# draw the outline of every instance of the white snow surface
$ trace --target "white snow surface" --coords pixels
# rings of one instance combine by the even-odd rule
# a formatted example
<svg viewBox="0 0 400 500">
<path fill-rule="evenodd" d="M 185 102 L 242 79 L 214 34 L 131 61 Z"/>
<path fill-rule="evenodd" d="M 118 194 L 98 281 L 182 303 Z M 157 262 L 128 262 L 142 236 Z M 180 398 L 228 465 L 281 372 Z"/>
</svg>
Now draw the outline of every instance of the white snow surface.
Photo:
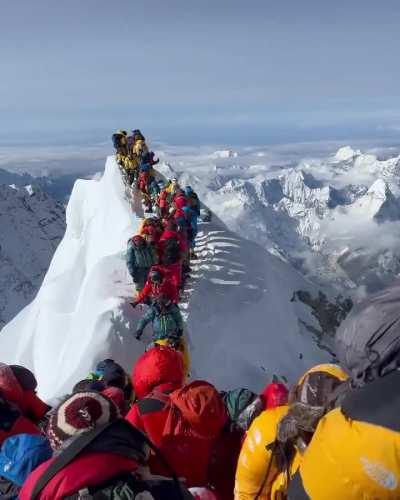
<svg viewBox="0 0 400 500">
<path fill-rule="evenodd" d="M 41 190 L 32 186 L 28 186 L 19 188 L 14 185 L 0 185 L 0 325 L 0 329 L 24 307 L 32 301 L 39 288 L 44 277 L 52 257 L 65 231 L 65 216 L 63 207 Z"/>
<path fill-rule="evenodd" d="M 99 180 L 76 181 L 67 210 L 67 231 L 55 254 L 42 285 L 34 301 L 3 329 L 0 336 L 1 361 L 24 365 L 32 369 L 38 378 L 40 395 L 47 400 L 69 392 L 74 384 L 86 375 L 101 358 L 112 357 L 129 371 L 150 340 L 150 331 L 146 332 L 142 342 L 136 341 L 133 335 L 137 321 L 143 311 L 132 309 L 128 303 L 134 292 L 125 264 L 126 241 L 136 232 L 142 214 L 140 202 L 129 200 L 118 168 L 113 157 L 108 157 L 103 177 Z M 208 379 L 222 389 L 245 386 L 258 390 L 276 373 L 293 380 L 313 364 L 328 359 L 327 354 L 316 346 L 310 334 L 302 328 L 300 320 L 313 324 L 313 317 L 302 304 L 290 300 L 296 289 L 316 291 L 293 267 L 273 256 L 256 243 L 244 239 L 228 229 L 216 217 L 213 222 L 200 224 L 197 249 L 200 258 L 188 283 L 183 304 L 192 356 L 192 377 Z"/>
<path fill-rule="evenodd" d="M 400 157 L 394 149 L 380 150 L 380 158 L 373 149 L 365 152 L 350 146 L 344 146 L 327 156 L 300 159 L 294 155 L 275 157 L 273 148 L 239 148 L 237 156 L 223 155 L 217 158 L 213 149 L 203 149 L 197 155 L 190 150 L 168 148 L 159 156 L 173 166 L 174 174 L 183 183 L 195 186 L 201 198 L 221 219 L 230 229 L 261 245 L 271 253 L 291 263 L 309 279 L 323 287 L 334 287 L 338 292 L 359 297 L 388 285 L 400 272 Z"/>
</svg>

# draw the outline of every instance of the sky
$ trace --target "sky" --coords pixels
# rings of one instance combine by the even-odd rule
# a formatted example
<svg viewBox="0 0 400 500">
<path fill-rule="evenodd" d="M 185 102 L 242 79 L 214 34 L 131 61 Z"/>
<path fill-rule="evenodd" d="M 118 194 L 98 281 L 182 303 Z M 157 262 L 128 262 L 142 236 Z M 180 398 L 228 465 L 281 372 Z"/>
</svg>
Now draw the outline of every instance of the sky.
<svg viewBox="0 0 400 500">
<path fill-rule="evenodd" d="M 250 0 L 71 0 L 66 1 L 42 0 L 2 0 L 1 5 L 0 28 L 0 144 L 61 143 L 73 144 L 108 140 L 113 130 L 120 127 L 128 129 L 139 128 L 154 139 L 175 144 L 270 144 L 301 141 L 399 137 L 400 132 L 400 68 L 398 64 L 400 3 L 396 0 L 361 0 L 325 2 L 313 0 L 294 1 Z"/>
</svg>

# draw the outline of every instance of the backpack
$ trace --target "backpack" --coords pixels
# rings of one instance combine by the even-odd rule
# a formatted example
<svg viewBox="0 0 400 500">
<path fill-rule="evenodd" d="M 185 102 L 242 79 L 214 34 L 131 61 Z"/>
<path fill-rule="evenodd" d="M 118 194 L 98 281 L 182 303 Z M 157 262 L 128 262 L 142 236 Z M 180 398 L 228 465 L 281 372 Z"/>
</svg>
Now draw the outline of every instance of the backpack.
<svg viewBox="0 0 400 500">
<path fill-rule="evenodd" d="M 225 404 L 231 423 L 240 428 L 246 431 L 249 428 L 252 421 L 263 409 L 263 404 L 260 397 L 250 390 L 245 388 L 239 388 L 234 390 L 228 391 L 221 394 Z"/>
<path fill-rule="evenodd" d="M 187 202 L 189 207 L 193 209 L 196 213 L 198 215 L 200 215 L 200 202 L 198 197 L 196 193 L 192 193 L 189 195 L 187 195 Z"/>
<path fill-rule="evenodd" d="M 162 261 L 163 259 L 163 264 L 168 265 L 177 263 L 180 259 L 181 253 L 178 241 L 174 238 L 168 238 L 164 243 L 163 254 Z"/>
<path fill-rule="evenodd" d="M 121 142 L 122 137 L 121 134 L 118 134 L 116 133 L 112 135 L 112 139 L 113 145 L 115 149 L 119 149 L 122 145 L 122 140 Z"/>
<path fill-rule="evenodd" d="M 45 487 L 58 473 L 70 463 L 102 434 L 114 425 L 126 426 L 129 432 L 136 435 L 138 456 L 146 456 L 146 447 L 150 447 L 163 465 L 170 474 L 172 479 L 169 483 L 170 490 L 167 496 L 153 496 L 154 500 L 166 498 L 171 498 L 171 500 L 184 500 L 193 498 L 188 491 L 182 486 L 173 470 L 157 447 L 151 442 L 147 436 L 124 420 L 116 421 L 98 427 L 77 437 L 67 448 L 63 450 L 44 472 L 35 485 L 31 496 L 31 500 L 37 500 Z M 66 498 L 70 500 L 134 500 L 139 497 L 140 491 L 149 491 L 151 481 L 144 481 L 137 479 L 132 475 L 122 475 L 112 479 L 105 484 L 101 484 L 93 488 L 86 488 Z M 154 491 L 156 491 L 156 481 L 153 484 Z"/>
<path fill-rule="evenodd" d="M 0 432 L 2 431 L 8 433 L 13 427 L 18 418 L 22 415 L 21 411 L 17 407 L 16 405 L 10 403 L 4 399 L 0 396 Z"/>
<path fill-rule="evenodd" d="M 167 413 L 164 426 L 160 437 L 159 446 L 163 454 L 172 465 L 175 470 L 190 483 L 199 485 L 207 483 L 209 466 L 215 444 L 228 418 L 224 404 L 220 395 L 214 386 L 204 381 L 195 381 L 169 394 L 154 392 L 148 397 L 138 402 L 139 410 L 142 416 L 151 413 L 153 405 L 155 411 L 162 411 Z M 157 407 L 157 401 L 163 404 L 163 408 Z"/>
<path fill-rule="evenodd" d="M 149 268 L 153 265 L 155 264 L 155 258 L 152 249 L 147 244 L 146 246 L 138 248 L 139 247 L 133 246 L 134 250 L 136 263 L 136 267 L 141 268 Z"/>
<path fill-rule="evenodd" d="M 351 374 L 354 385 L 360 386 L 390 372 L 398 369 L 400 356 L 400 280 L 397 280 L 390 286 L 354 306 L 346 319 L 342 322 L 335 335 L 336 354 L 341 365 Z"/>
<path fill-rule="evenodd" d="M 42 463 L 51 458 L 52 452 L 49 441 L 44 437 L 40 435 L 18 434 L 5 440 L 2 446 L 0 456 L 0 475 L 18 486 L 22 486 L 30 473 Z"/>
<path fill-rule="evenodd" d="M 95 487 L 86 488 L 71 496 L 65 497 L 65 500 L 133 500 L 137 499 L 154 500 L 191 500 L 193 497 L 188 490 L 181 485 L 179 494 L 173 481 L 166 478 L 141 480 L 130 474 L 120 476 Z"/>
</svg>

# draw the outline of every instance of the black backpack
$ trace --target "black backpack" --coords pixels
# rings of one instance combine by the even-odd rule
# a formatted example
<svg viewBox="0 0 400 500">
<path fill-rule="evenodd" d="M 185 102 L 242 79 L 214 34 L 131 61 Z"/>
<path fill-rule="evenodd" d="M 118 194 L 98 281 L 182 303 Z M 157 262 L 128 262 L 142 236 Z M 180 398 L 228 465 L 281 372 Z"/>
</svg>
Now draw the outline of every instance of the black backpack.
<svg viewBox="0 0 400 500">
<path fill-rule="evenodd" d="M 78 437 L 64 450 L 58 456 L 44 472 L 35 485 L 30 500 L 37 500 L 45 487 L 58 473 L 70 463 L 82 452 L 95 442 L 104 432 L 116 425 L 120 427 L 126 426 L 130 433 L 134 435 L 137 442 L 135 449 L 138 457 L 144 456 L 146 446 L 151 448 L 159 460 L 170 473 L 172 480 L 165 479 L 159 480 L 141 480 L 130 474 L 121 475 L 95 487 L 83 488 L 78 492 L 65 498 L 72 500 L 134 500 L 139 493 L 147 491 L 153 496 L 154 500 L 168 499 L 173 500 L 189 500 L 193 498 L 189 491 L 180 483 L 175 473 L 163 455 L 147 436 L 123 419 L 97 427 L 92 431 L 86 432 Z"/>
<path fill-rule="evenodd" d="M 10 432 L 15 423 L 21 415 L 21 411 L 14 405 L 2 398 L 0 393 L 0 431 L 6 432 Z"/>
<path fill-rule="evenodd" d="M 114 148 L 117 149 L 121 147 L 121 138 L 122 138 L 121 134 L 118 134 L 116 133 L 112 135 L 112 140 Z"/>
<path fill-rule="evenodd" d="M 179 262 L 181 255 L 178 241 L 174 238 L 170 238 L 165 240 L 163 253 L 163 264 L 169 265 Z"/>
<path fill-rule="evenodd" d="M 65 497 L 66 500 L 135 500 L 140 494 L 149 493 L 154 500 L 193 500 L 193 497 L 187 489 L 181 486 L 181 495 L 177 491 L 176 486 L 173 481 L 168 479 L 138 480 L 132 475 L 126 474 L 95 487 L 86 488 L 71 496 Z"/>
</svg>

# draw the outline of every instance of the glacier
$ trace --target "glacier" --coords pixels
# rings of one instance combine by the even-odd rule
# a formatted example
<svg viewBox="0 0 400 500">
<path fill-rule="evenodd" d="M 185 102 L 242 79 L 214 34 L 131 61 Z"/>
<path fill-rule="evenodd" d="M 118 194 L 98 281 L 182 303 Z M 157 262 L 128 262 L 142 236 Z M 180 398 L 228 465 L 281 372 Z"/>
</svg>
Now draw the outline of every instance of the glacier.
<svg viewBox="0 0 400 500">
<path fill-rule="evenodd" d="M 0 348 L 3 362 L 25 365 L 36 373 L 41 396 L 48 401 L 69 392 L 76 382 L 87 375 L 97 361 L 106 357 L 114 358 L 128 370 L 150 341 L 150 332 L 145 332 L 141 342 L 135 341 L 133 333 L 141 311 L 131 309 L 129 302 L 135 293 L 125 266 L 125 251 L 127 240 L 136 232 L 143 213 L 140 202 L 125 189 L 115 157 L 108 157 L 101 179 L 79 180 L 75 183 L 66 212 L 67 226 L 65 234 L 55 253 L 41 287 L 34 300 L 3 328 L 0 337 Z M 201 223 L 196 250 L 200 258 L 193 266 L 192 278 L 186 286 L 183 307 L 192 360 L 192 377 L 208 379 L 223 390 L 244 385 L 259 391 L 275 373 L 292 381 L 313 364 L 330 359 L 329 353 L 321 349 L 305 324 L 318 328 L 315 317 L 306 305 L 293 299 L 295 290 L 304 290 L 312 294 L 318 289 L 285 261 L 271 254 L 262 246 L 237 234 L 216 216 L 211 223 Z M 171 166 L 165 165 L 160 168 L 171 172 Z"/>
</svg>

